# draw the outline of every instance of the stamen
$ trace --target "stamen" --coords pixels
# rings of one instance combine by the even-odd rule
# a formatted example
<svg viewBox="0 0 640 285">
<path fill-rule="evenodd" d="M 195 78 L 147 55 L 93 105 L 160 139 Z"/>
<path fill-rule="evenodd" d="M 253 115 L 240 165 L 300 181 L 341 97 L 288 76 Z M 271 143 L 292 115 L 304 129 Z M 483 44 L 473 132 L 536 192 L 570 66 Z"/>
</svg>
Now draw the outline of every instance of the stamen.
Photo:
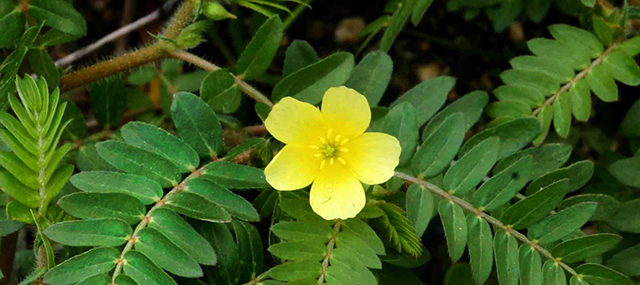
<svg viewBox="0 0 640 285">
<path fill-rule="evenodd" d="M 324 145 L 328 144 L 327 143 L 327 140 L 324 138 L 320 138 L 321 143 Z"/>
<path fill-rule="evenodd" d="M 331 133 L 332 135 L 333 130 L 331 127 L 327 132 L 327 138 L 330 139 L 331 137 Z"/>
<path fill-rule="evenodd" d="M 349 139 L 347 138 L 346 138 L 339 144 L 342 145 L 343 145 L 347 143 L 348 141 L 349 143 Z"/>
<path fill-rule="evenodd" d="M 347 152 L 350 150 L 347 148 L 340 148 L 339 150 L 342 152 Z"/>
<path fill-rule="evenodd" d="M 333 165 L 334 163 L 334 158 L 332 158 L 334 157 L 330 158 L 330 165 Z"/>
<path fill-rule="evenodd" d="M 313 145 L 308 146 L 312 149 L 317 150 L 319 149 L 319 146 Z"/>
<path fill-rule="evenodd" d="M 320 169 L 321 169 L 325 166 L 326 162 L 326 159 L 325 159 L 321 161 L 320 165 Z"/>
<path fill-rule="evenodd" d="M 320 157 L 324 155 L 322 153 L 318 153 L 313 156 L 315 157 Z"/>
<path fill-rule="evenodd" d="M 343 158 L 339 157 L 337 159 L 342 165 L 346 165 L 346 162 Z"/>
<path fill-rule="evenodd" d="M 342 135 L 338 135 L 336 136 L 334 141 L 337 142 L 340 140 L 341 136 Z"/>
</svg>

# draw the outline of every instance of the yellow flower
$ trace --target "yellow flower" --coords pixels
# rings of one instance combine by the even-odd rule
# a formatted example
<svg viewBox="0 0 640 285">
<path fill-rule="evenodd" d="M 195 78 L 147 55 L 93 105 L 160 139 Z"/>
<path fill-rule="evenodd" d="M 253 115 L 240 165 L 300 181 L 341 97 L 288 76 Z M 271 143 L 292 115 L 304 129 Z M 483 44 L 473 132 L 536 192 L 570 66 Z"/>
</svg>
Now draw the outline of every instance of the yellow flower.
<svg viewBox="0 0 640 285">
<path fill-rule="evenodd" d="M 274 106 L 265 122 L 267 130 L 277 139 L 287 145 L 274 157 L 265 170 L 266 179 L 276 190 L 287 191 L 303 188 L 313 183 L 310 193 L 310 203 L 314 211 L 326 220 L 354 218 L 365 206 L 365 193 L 361 182 L 368 184 L 377 184 L 385 182 L 393 176 L 393 171 L 398 164 L 401 148 L 398 140 L 391 135 L 373 132 L 364 133 L 371 121 L 371 112 L 366 98 L 355 90 L 344 87 L 328 89 L 323 98 L 321 111 L 312 105 L 289 97 L 284 98 Z"/>
</svg>

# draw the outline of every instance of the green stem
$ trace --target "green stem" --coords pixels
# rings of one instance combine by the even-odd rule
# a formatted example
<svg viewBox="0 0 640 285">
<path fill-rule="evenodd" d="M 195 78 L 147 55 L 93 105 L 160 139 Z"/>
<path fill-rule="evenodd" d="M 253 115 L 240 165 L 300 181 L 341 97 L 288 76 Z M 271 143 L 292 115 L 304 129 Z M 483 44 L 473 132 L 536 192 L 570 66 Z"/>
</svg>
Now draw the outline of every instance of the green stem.
<svg viewBox="0 0 640 285">
<path fill-rule="evenodd" d="M 147 226 L 151 220 L 151 214 L 157 209 L 165 205 L 170 197 L 174 195 L 174 194 L 183 190 L 187 181 L 197 177 L 200 177 L 204 171 L 206 165 L 192 173 L 179 184 L 170 191 L 159 201 L 150 209 L 142 220 L 135 229 L 121 253 L 120 258 L 117 260 L 116 267 L 113 274 L 112 281 L 113 284 L 116 284 L 115 281 L 117 277 L 120 273 L 125 262 L 126 262 L 124 257 L 127 252 L 132 249 L 136 241 L 137 241 L 139 232 Z"/>
<path fill-rule="evenodd" d="M 395 172 L 395 176 L 405 180 L 419 185 L 427 189 L 433 193 L 458 205 L 464 209 L 484 219 L 498 228 L 502 229 L 524 243 L 529 245 L 534 249 L 563 268 L 573 276 L 578 276 L 577 272 L 572 268 L 558 259 L 554 258 L 550 252 L 536 243 L 530 240 L 524 235 L 490 215 L 478 209 L 466 201 L 460 198 L 446 192 L 435 185 L 425 181 L 420 180 L 415 177 L 399 172 Z"/>
<path fill-rule="evenodd" d="M 221 69 L 221 68 L 214 64 L 204 59 L 186 51 L 180 50 L 175 50 L 170 54 L 175 58 L 180 59 L 195 65 L 205 70 L 210 72 L 215 71 Z M 230 73 L 235 79 L 235 83 L 239 88 L 241 90 L 254 99 L 259 102 L 264 103 L 273 108 L 273 102 L 267 97 L 259 91 L 241 79 L 240 77 Z"/>
<path fill-rule="evenodd" d="M 532 115 L 535 116 L 542 111 L 542 109 L 551 104 L 559 97 L 559 95 L 567 91 L 579 80 L 585 77 L 592 69 L 601 64 L 604 59 L 619 46 L 620 42 L 618 41 L 613 44 L 599 56 L 586 68 L 579 73 L 573 78 L 568 82 L 562 86 L 559 90 L 550 97 L 539 107 L 533 111 Z"/>
<path fill-rule="evenodd" d="M 322 270 L 321 274 L 318 279 L 318 285 L 324 284 L 324 280 L 326 276 L 326 272 L 329 265 L 329 262 L 331 255 L 333 248 L 334 250 L 336 238 L 340 230 L 342 224 L 342 220 L 338 219 L 334 225 L 332 235 L 328 243 L 327 244 L 327 252 L 323 260 L 322 265 Z"/>
</svg>

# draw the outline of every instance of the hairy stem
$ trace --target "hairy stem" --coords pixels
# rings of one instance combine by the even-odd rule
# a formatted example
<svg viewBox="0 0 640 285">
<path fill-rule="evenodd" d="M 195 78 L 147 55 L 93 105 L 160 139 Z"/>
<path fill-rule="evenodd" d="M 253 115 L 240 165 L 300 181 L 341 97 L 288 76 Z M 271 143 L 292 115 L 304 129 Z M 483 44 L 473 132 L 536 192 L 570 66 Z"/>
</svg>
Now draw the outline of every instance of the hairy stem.
<svg viewBox="0 0 640 285">
<path fill-rule="evenodd" d="M 215 71 L 221 69 L 218 66 L 198 56 L 183 50 L 175 50 L 170 53 L 175 58 L 180 59 L 190 63 L 210 72 Z M 274 105 L 269 98 L 234 74 L 229 73 L 235 78 L 235 83 L 239 88 L 241 90 L 254 99 L 259 102 L 266 104 L 271 107 Z"/>
<path fill-rule="evenodd" d="M 616 42 L 613 44 L 599 56 L 586 68 L 579 73 L 573 78 L 568 82 L 562 86 L 559 90 L 550 97 L 539 107 L 533 111 L 532 115 L 535 116 L 542 111 L 542 109 L 551 104 L 558 98 L 560 94 L 566 92 L 579 80 L 585 77 L 592 69 L 601 64 L 604 59 L 619 46 L 620 42 Z"/>
<path fill-rule="evenodd" d="M 206 165 L 192 173 L 179 184 L 170 191 L 159 201 L 149 210 L 145 216 L 137 226 L 129 239 L 122 252 L 115 268 L 112 279 L 112 283 L 114 284 L 117 277 L 120 273 L 125 262 L 125 258 L 124 257 L 127 252 L 132 249 L 138 239 L 138 235 L 141 230 L 147 227 L 151 219 L 151 214 L 157 209 L 165 205 L 170 197 L 184 189 L 186 182 L 194 178 L 200 177 L 204 171 Z"/>
<path fill-rule="evenodd" d="M 324 283 L 324 281 L 326 274 L 327 269 L 329 265 L 329 262 L 332 251 L 334 249 L 336 238 L 340 230 L 342 222 L 342 220 L 338 219 L 334 225 L 332 235 L 328 243 L 327 244 L 327 252 L 323 260 L 322 265 L 322 270 L 321 274 L 318 279 L 318 284 L 320 285 Z"/>
<path fill-rule="evenodd" d="M 60 83 L 61 91 L 67 91 L 96 81 L 115 74 L 152 62 L 165 58 L 172 47 L 163 41 L 158 41 L 154 44 L 122 56 L 117 57 L 88 67 L 74 72 L 63 77 Z M 167 39 L 175 39 L 190 20 L 193 13 L 196 7 L 196 0 L 186 0 L 169 25 L 164 35 Z"/>
<path fill-rule="evenodd" d="M 524 243 L 529 245 L 534 249 L 563 268 L 573 276 L 578 276 L 577 272 L 572 268 L 560 260 L 553 257 L 551 253 L 519 232 L 504 224 L 502 222 L 488 214 L 478 209 L 466 201 L 460 198 L 446 192 L 435 185 L 425 181 L 419 180 L 418 178 L 399 172 L 395 172 L 395 176 L 405 180 L 419 185 L 427 189 L 433 193 L 458 205 L 464 209 L 484 219 L 495 226 L 502 229 Z"/>
</svg>

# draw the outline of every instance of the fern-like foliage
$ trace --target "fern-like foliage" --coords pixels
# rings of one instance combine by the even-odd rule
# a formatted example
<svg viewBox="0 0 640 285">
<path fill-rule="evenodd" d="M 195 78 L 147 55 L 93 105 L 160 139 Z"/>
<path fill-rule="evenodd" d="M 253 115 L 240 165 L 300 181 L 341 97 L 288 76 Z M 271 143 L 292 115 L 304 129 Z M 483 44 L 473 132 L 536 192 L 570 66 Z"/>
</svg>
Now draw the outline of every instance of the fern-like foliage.
<svg viewBox="0 0 640 285">
<path fill-rule="evenodd" d="M 0 173 L 0 188 L 15 199 L 7 205 L 7 214 L 9 218 L 27 223 L 34 223 L 31 213 L 31 209 L 46 218 L 49 202 L 57 195 L 72 174 L 74 166 L 62 162 L 64 157 L 71 147 L 69 143 L 58 148 L 58 143 L 63 131 L 70 121 L 62 122 L 66 104 L 59 102 L 60 92 L 58 88 L 50 92 L 46 80 L 42 77 L 36 82 L 32 77 L 27 75 L 24 79 L 16 78 L 15 82 L 20 100 L 15 96 L 9 96 L 9 102 L 15 116 L 5 112 L 0 113 L 0 121 L 7 129 L 0 129 L 0 137 L 9 147 L 12 151 L 0 151 L 0 165 L 5 168 Z"/>
<path fill-rule="evenodd" d="M 626 85 L 637 86 L 640 82 L 640 69 L 633 58 L 637 53 L 638 39 L 634 38 L 623 42 L 613 42 L 606 48 L 597 36 L 586 30 L 561 24 L 548 27 L 554 39 L 538 38 L 530 40 L 526 43 L 534 55 L 516 57 L 511 60 L 512 69 L 503 72 L 500 76 L 505 84 L 494 90 L 494 95 L 500 100 L 487 106 L 486 113 L 494 119 L 494 125 L 519 117 L 535 116 L 541 120 L 542 130 L 533 143 L 539 146 L 544 140 L 552 123 L 557 134 L 564 139 L 568 136 L 573 116 L 577 121 L 588 121 L 591 110 L 591 91 L 603 102 L 618 101 L 618 93 L 616 80 Z"/>
<path fill-rule="evenodd" d="M 121 130 L 123 141 L 110 140 L 97 144 L 97 153 L 107 162 L 120 171 L 86 171 L 71 177 L 71 183 L 82 191 L 64 196 L 57 202 L 64 211 L 79 220 L 57 223 L 45 229 L 44 234 L 53 241 L 70 246 L 90 246 L 94 248 L 82 254 L 72 257 L 47 272 L 43 280 L 48 284 L 149 284 L 177 284 L 172 275 L 189 278 L 202 277 L 207 269 L 217 271 L 210 276 L 225 277 L 218 270 L 228 268 L 228 250 L 261 252 L 261 244 L 256 228 L 239 220 L 254 221 L 260 220 L 257 211 L 243 198 L 227 189 L 261 188 L 267 186 L 262 170 L 225 161 L 209 162 L 223 152 L 220 122 L 206 103 L 193 94 L 181 93 L 175 95 L 172 112 L 179 134 L 179 138 L 153 125 L 136 122 L 125 125 Z M 242 280 L 248 281 L 251 276 L 239 276 L 227 283 L 235 284 Z M 236 236 L 235 243 L 226 224 L 231 226 Z M 219 264 L 215 269 L 199 267 Z M 251 270 L 261 270 L 256 264 Z"/>
</svg>

